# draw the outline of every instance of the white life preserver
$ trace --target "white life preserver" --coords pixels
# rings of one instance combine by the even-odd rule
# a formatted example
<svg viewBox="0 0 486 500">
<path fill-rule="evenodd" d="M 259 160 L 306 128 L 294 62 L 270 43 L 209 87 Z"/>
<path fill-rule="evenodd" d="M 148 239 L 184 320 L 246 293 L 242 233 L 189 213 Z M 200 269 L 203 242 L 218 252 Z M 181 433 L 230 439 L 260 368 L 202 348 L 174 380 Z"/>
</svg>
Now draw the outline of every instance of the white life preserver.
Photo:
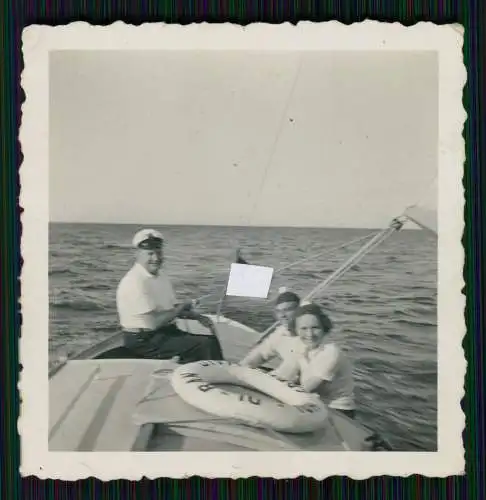
<svg viewBox="0 0 486 500">
<path fill-rule="evenodd" d="M 176 393 L 187 403 L 208 413 L 226 418 L 234 418 L 256 427 L 269 427 L 280 432 L 297 433 L 311 432 L 323 428 L 327 422 L 328 412 L 325 405 L 316 394 L 307 393 L 299 385 L 281 381 L 267 373 L 225 361 L 201 361 L 180 366 L 172 373 L 171 382 Z M 245 388 L 255 389 L 269 397 L 260 398 L 243 391 L 239 393 L 231 392 L 215 384 L 229 384 Z"/>
</svg>

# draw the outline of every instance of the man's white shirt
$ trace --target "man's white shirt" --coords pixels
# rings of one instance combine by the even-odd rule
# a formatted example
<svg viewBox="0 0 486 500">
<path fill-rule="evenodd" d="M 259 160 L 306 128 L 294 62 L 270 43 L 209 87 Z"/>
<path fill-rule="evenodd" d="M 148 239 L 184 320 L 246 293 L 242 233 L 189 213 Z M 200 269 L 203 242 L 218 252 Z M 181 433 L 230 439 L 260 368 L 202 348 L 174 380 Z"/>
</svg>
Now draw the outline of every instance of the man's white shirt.
<svg viewBox="0 0 486 500">
<path fill-rule="evenodd" d="M 295 337 L 291 334 L 285 326 L 279 325 L 258 347 L 257 346 L 251 355 L 260 356 L 265 360 L 267 360 L 277 355 L 284 360 L 291 354 L 294 347 L 294 341 Z"/>
<path fill-rule="evenodd" d="M 157 275 L 153 275 L 146 270 L 141 264 L 136 263 L 127 273 L 120 282 L 117 289 L 116 298 L 117 308 L 121 327 L 128 330 L 135 329 L 147 329 L 154 330 L 156 326 L 153 313 L 171 309 L 175 306 L 176 298 L 172 285 L 166 273 L 161 269 Z"/>
</svg>

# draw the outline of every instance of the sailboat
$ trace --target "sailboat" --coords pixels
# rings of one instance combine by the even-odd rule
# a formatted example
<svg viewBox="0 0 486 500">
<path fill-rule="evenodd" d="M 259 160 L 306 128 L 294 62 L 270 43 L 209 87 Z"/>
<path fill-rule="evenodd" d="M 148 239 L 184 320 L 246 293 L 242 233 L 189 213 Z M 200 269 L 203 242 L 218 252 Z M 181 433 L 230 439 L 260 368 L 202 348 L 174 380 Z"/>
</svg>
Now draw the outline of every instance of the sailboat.
<svg viewBox="0 0 486 500">
<path fill-rule="evenodd" d="M 53 451 L 275 451 L 279 450 L 332 451 L 350 451 L 391 450 L 390 437 L 381 435 L 375 430 L 328 408 L 322 425 L 301 432 L 283 431 L 270 424 L 252 425 L 252 420 L 218 414 L 218 408 L 202 410 L 202 404 L 193 404 L 180 394 L 174 380 L 174 374 L 184 366 L 173 360 L 137 359 L 123 347 L 122 333 L 116 334 L 64 360 L 49 370 L 49 449 Z M 362 243 L 358 250 L 305 296 L 305 300 L 312 300 L 324 291 L 374 249 L 410 222 L 436 236 L 437 222 L 432 211 L 416 206 L 408 208 L 385 228 L 367 237 L 321 252 L 317 256 L 336 251 L 347 245 Z M 215 325 L 226 361 L 230 365 L 238 360 L 231 357 L 235 345 L 247 345 L 249 337 L 255 345 L 272 332 L 275 324 L 262 333 L 222 315 L 220 302 L 217 313 L 208 315 Z M 275 403 L 275 397 L 260 388 L 234 382 L 220 385 L 229 393 L 263 401 L 267 406 Z M 211 333 L 194 320 L 178 320 L 179 327 L 194 334 L 207 335 Z M 279 401 L 279 407 L 288 413 L 291 405 Z M 298 263 L 294 262 L 280 269 L 287 269 Z"/>
<path fill-rule="evenodd" d="M 244 413 L 222 411 L 221 407 L 204 404 L 214 391 L 201 390 L 197 400 L 182 394 L 180 381 L 183 375 L 205 387 L 209 385 L 196 373 L 183 373 L 186 365 L 179 365 L 173 360 L 136 359 L 123 345 L 122 332 L 116 334 L 64 360 L 49 371 L 49 451 L 297 451 L 358 451 L 391 450 L 389 440 L 372 429 L 331 409 L 317 405 L 322 419 L 306 426 L 312 419 L 295 409 L 305 405 L 292 404 L 291 398 L 299 399 L 299 387 L 288 387 L 284 390 L 287 400 L 280 400 L 264 386 L 271 386 L 275 381 L 268 373 L 247 373 L 250 382 L 233 377 L 230 383 L 211 382 L 211 386 L 232 395 L 241 403 L 256 401 L 253 418 L 247 404 Z M 370 252 L 410 222 L 437 234 L 433 217 L 426 221 L 418 205 L 407 209 L 381 230 L 347 245 L 362 243 L 358 250 L 323 281 L 307 293 L 305 300 L 315 299 Z M 213 322 L 226 360 L 221 369 L 232 371 L 231 364 L 237 362 L 234 347 L 248 345 L 249 338 L 256 345 L 270 334 L 276 325 L 271 325 L 263 333 L 225 316 L 222 311 L 226 289 L 222 291 L 217 311 L 208 315 Z M 287 118 L 287 109 L 296 85 L 302 63 L 300 59 L 294 80 L 262 179 L 262 187 L 273 158 L 280 133 Z M 178 320 L 178 327 L 199 336 L 212 334 L 196 321 Z M 257 407 L 271 409 L 275 421 L 256 418 Z M 348 246 L 341 245 L 333 249 L 323 249 L 315 258 Z M 299 263 L 295 262 L 276 270 L 281 272 Z M 244 265 L 245 261 L 239 254 L 236 260 Z M 194 370 L 203 368 L 203 361 Z"/>
</svg>

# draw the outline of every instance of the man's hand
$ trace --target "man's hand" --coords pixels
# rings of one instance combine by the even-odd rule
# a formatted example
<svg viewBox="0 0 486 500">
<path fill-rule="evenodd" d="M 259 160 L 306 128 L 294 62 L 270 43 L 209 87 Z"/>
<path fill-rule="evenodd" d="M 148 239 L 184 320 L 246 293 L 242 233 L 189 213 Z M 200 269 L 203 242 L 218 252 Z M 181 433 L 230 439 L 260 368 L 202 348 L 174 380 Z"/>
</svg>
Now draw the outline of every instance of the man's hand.
<svg viewBox="0 0 486 500">
<path fill-rule="evenodd" d="M 199 315 L 198 317 L 198 321 L 200 324 L 213 331 L 215 327 L 213 321 L 208 317 L 203 315 Z"/>
<path fill-rule="evenodd" d="M 185 312 L 189 312 L 192 310 L 193 306 L 193 305 L 192 301 L 186 301 L 176 306 L 176 309 L 179 315 L 180 314 Z"/>
<path fill-rule="evenodd" d="M 273 370 L 272 372 L 271 370 L 268 374 L 274 378 L 278 379 L 277 380 L 285 382 L 289 381 L 285 374 L 280 372 L 277 370 Z"/>
</svg>

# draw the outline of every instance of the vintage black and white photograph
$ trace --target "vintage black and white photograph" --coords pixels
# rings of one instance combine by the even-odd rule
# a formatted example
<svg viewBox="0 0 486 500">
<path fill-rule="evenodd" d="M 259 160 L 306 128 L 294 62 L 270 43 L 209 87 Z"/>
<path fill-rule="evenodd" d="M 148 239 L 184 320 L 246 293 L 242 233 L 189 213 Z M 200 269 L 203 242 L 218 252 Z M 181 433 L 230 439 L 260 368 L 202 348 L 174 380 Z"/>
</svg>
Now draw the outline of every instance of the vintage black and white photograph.
<svg viewBox="0 0 486 500">
<path fill-rule="evenodd" d="M 459 216 L 449 224 L 438 208 L 447 204 L 440 179 L 461 179 L 461 150 L 443 164 L 440 142 L 441 62 L 438 50 L 306 48 L 236 48 L 220 46 L 218 50 L 129 47 L 128 43 L 116 48 L 49 47 L 46 109 L 48 166 L 45 235 L 47 312 L 47 364 L 48 452 L 147 452 L 144 457 L 173 451 L 171 462 L 189 452 L 338 452 L 342 463 L 355 452 L 366 457 L 377 451 L 385 463 L 401 452 L 439 452 L 439 354 L 441 314 L 439 283 L 449 287 L 454 301 L 460 296 L 461 260 L 444 271 L 439 258 L 448 260 L 439 243 L 454 243 Z M 463 383 L 463 370 L 458 359 L 457 386 Z M 450 338 L 459 345 L 463 332 L 456 331 Z M 449 211 L 462 205 L 452 197 Z M 461 121 L 455 124 L 460 141 Z"/>
</svg>

